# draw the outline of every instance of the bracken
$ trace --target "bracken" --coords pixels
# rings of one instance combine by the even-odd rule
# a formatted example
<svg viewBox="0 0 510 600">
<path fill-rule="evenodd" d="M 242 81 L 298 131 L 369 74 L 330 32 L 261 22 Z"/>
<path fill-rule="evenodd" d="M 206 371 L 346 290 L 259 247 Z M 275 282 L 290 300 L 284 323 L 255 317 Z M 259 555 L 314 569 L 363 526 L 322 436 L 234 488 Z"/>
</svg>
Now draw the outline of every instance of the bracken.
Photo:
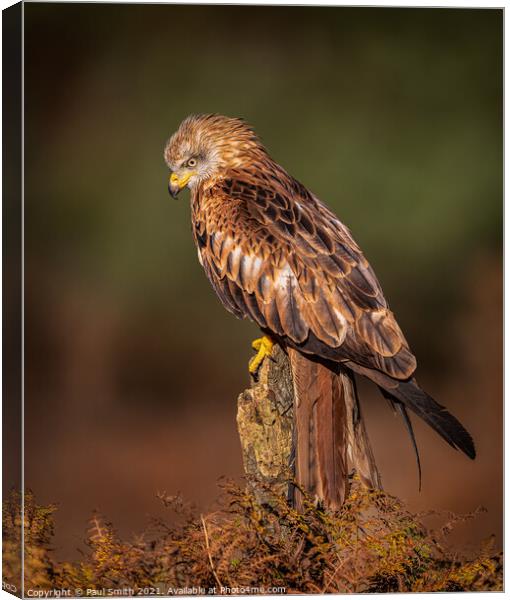
<svg viewBox="0 0 510 600">
<path fill-rule="evenodd" d="M 495 552 L 491 544 L 486 544 L 474 558 L 462 558 L 447 549 L 446 538 L 456 523 L 477 515 L 448 516 L 448 522 L 439 529 L 429 530 L 422 522 L 422 518 L 407 511 L 399 500 L 381 491 L 368 490 L 354 479 L 349 497 L 340 511 L 333 512 L 321 509 L 307 497 L 301 513 L 290 507 L 284 498 L 266 493 L 264 505 L 257 501 L 250 491 L 230 482 L 222 482 L 217 511 L 206 515 L 198 515 L 179 497 L 160 496 L 161 501 L 179 516 L 180 525 L 171 526 L 157 520 L 141 535 L 130 541 L 121 540 L 112 526 L 97 515 L 93 515 L 85 553 L 79 562 L 56 562 L 49 547 L 53 534 L 53 506 L 37 506 L 31 493 L 25 495 L 26 559 L 25 588 L 35 590 L 80 588 L 97 589 L 108 588 L 137 590 L 153 587 L 165 594 L 171 588 L 199 588 L 220 593 L 222 588 L 282 588 L 287 593 L 413 592 L 502 590 L 502 554 Z M 15 580 L 19 575 L 18 555 L 20 540 L 19 495 L 12 493 L 4 503 L 4 580 Z"/>
</svg>

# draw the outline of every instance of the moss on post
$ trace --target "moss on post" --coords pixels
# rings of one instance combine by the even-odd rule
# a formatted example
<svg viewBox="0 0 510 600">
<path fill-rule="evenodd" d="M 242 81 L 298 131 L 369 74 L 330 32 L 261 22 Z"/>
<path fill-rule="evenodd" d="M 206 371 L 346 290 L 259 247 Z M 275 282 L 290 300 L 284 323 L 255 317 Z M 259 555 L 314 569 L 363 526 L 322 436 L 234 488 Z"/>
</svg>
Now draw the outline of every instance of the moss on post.
<svg viewBox="0 0 510 600">
<path fill-rule="evenodd" d="M 244 468 L 246 474 L 259 500 L 264 500 L 264 488 L 270 487 L 273 493 L 287 495 L 289 477 L 292 477 L 292 444 L 294 413 L 293 408 L 294 399 L 292 377 L 288 358 L 278 345 L 274 345 L 271 360 L 265 360 L 261 366 L 257 380 L 253 380 L 251 386 L 239 395 L 238 402 L 237 422 L 241 442 Z"/>
</svg>

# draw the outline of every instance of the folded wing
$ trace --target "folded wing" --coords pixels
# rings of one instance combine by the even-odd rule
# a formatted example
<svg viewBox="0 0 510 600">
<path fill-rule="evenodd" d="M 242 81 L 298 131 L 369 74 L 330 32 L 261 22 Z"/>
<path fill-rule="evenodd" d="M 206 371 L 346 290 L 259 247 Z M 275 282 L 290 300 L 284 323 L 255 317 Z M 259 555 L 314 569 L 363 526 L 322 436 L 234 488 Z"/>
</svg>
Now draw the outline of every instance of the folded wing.
<svg viewBox="0 0 510 600">
<path fill-rule="evenodd" d="M 271 181 L 253 181 L 240 172 L 207 192 L 223 208 L 222 212 L 208 211 L 203 219 L 197 219 L 195 235 L 203 265 L 218 295 L 227 309 L 240 317 L 248 317 L 264 329 L 269 330 L 300 350 L 336 361 L 350 360 L 369 368 L 374 368 L 398 379 L 409 379 L 416 367 L 416 362 L 392 313 L 389 309 L 375 274 L 348 230 L 329 209 L 297 182 L 285 174 Z"/>
</svg>

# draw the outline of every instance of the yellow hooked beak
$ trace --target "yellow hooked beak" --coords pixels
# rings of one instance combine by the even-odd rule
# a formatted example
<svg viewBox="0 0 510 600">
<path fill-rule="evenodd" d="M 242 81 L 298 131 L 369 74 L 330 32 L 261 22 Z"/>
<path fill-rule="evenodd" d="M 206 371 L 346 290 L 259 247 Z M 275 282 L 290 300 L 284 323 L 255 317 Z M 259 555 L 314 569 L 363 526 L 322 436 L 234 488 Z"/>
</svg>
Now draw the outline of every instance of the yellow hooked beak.
<svg viewBox="0 0 510 600">
<path fill-rule="evenodd" d="M 176 198 L 178 194 L 186 185 L 190 179 L 196 172 L 188 171 L 180 177 L 176 173 L 172 173 L 170 176 L 168 186 L 169 192 L 172 196 L 172 197 Z"/>
</svg>

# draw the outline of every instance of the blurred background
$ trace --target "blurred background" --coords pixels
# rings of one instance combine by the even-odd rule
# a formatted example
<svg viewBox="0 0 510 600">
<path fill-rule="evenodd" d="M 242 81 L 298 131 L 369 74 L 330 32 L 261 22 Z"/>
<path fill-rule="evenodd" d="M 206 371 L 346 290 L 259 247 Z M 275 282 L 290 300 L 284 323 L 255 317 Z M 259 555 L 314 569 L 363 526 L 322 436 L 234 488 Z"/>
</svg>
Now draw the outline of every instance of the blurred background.
<svg viewBox="0 0 510 600">
<path fill-rule="evenodd" d="M 191 236 L 188 192 L 177 203 L 168 196 L 163 145 L 182 119 L 192 112 L 214 112 L 243 117 L 252 123 L 275 159 L 332 207 L 352 231 L 371 262 L 419 362 L 419 380 L 428 392 L 453 412 L 473 434 L 479 454 L 474 463 L 453 450 L 423 424 L 414 419 L 423 465 L 423 490 L 419 494 L 414 456 L 404 428 L 371 384 L 361 384 L 362 404 L 386 490 L 406 500 L 413 510 L 443 509 L 466 513 L 483 504 L 488 511 L 459 529 L 456 540 L 465 550 L 492 535 L 502 542 L 502 10 L 252 7 L 31 3 L 25 5 L 25 181 L 26 481 L 40 503 L 58 503 L 55 551 L 60 558 L 76 558 L 93 508 L 102 511 L 123 536 L 142 530 L 150 516 L 163 512 L 156 492 L 181 493 L 201 510 L 213 508 L 220 476 L 239 477 L 243 471 L 235 421 L 237 396 L 249 383 L 247 365 L 256 328 L 229 315 L 218 302 L 198 263 Z"/>
</svg>

